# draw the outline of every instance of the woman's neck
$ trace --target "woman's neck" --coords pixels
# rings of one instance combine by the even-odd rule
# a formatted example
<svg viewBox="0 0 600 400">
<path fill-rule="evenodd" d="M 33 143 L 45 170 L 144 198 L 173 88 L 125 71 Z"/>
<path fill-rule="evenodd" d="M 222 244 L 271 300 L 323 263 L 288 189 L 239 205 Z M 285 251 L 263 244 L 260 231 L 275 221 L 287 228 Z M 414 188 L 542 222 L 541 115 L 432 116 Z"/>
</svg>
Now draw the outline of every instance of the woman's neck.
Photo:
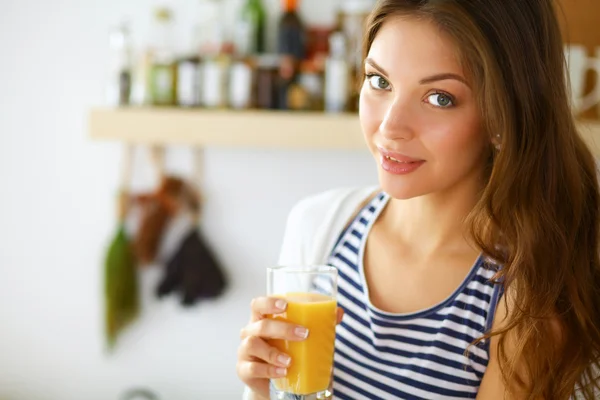
<svg viewBox="0 0 600 400">
<path fill-rule="evenodd" d="M 384 229 L 388 235 L 397 238 L 400 242 L 426 257 L 442 249 L 451 249 L 463 248 L 467 245 L 473 248 L 469 227 L 465 222 L 466 218 L 476 204 L 480 194 L 481 187 L 478 181 L 471 181 L 444 191 L 417 197 L 405 200 L 391 199 L 389 203 L 379 219 L 380 228 Z"/>
</svg>

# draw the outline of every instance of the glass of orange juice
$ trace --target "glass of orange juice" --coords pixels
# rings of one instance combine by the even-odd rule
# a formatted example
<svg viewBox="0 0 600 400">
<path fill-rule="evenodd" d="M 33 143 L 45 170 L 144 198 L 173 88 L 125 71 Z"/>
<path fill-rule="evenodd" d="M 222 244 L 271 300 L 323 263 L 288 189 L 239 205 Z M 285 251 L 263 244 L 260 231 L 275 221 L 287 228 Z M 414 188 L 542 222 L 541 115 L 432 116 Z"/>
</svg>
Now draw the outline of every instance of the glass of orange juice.
<svg viewBox="0 0 600 400">
<path fill-rule="evenodd" d="M 270 340 L 271 345 L 290 356 L 291 360 L 286 378 L 271 379 L 270 398 L 280 400 L 291 400 L 328 399 L 332 398 L 332 381 L 337 305 L 337 269 L 330 266 L 282 266 L 268 268 L 267 279 L 268 296 L 284 298 L 287 302 L 287 310 L 283 313 L 271 317 L 308 328 L 309 332 L 307 339 L 299 342 L 282 340 Z"/>
</svg>

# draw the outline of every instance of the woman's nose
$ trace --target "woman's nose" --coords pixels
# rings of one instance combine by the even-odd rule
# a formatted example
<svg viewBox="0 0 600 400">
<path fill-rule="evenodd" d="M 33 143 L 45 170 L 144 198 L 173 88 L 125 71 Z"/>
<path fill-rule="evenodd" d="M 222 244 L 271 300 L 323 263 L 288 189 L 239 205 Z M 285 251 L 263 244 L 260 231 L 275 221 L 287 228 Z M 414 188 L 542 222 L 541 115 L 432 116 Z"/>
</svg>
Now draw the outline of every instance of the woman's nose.
<svg viewBox="0 0 600 400">
<path fill-rule="evenodd" d="M 409 104 L 401 99 L 396 99 L 391 103 L 390 103 L 385 112 L 384 117 L 380 125 L 380 132 L 386 139 L 393 140 L 410 140 L 414 135 L 414 130 L 412 126 L 413 121 L 416 115 L 417 110 L 412 110 Z"/>
</svg>

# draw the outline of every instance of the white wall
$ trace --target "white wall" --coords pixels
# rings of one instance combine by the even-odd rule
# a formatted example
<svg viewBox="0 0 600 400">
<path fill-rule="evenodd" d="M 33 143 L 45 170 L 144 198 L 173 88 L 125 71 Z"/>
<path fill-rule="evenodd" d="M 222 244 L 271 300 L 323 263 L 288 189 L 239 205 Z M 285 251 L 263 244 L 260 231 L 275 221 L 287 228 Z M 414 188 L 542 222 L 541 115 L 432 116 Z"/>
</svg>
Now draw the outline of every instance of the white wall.
<svg viewBox="0 0 600 400">
<path fill-rule="evenodd" d="M 102 316 L 102 261 L 106 244 L 114 229 L 114 195 L 118 180 L 119 144 L 91 142 L 87 137 L 87 113 L 91 106 L 102 104 L 108 27 L 124 15 L 132 16 L 138 43 L 147 24 L 152 0 L 82 0 L 0 0 L 0 400 L 117 400 L 124 389 L 138 385 L 152 388 L 165 400 L 237 399 L 241 388 L 234 370 L 239 331 L 247 319 L 249 298 L 263 292 L 264 268 L 276 260 L 286 213 L 298 198 L 333 186 L 371 184 L 376 180 L 371 157 L 361 152 L 320 152 L 208 149 L 206 156 L 206 189 L 208 196 L 204 229 L 233 279 L 230 289 L 224 298 L 184 311 L 172 302 L 156 302 L 150 294 L 158 269 L 144 272 L 144 312 L 137 324 L 124 336 L 116 354 L 110 358 L 103 353 Z M 335 0 L 303 0 L 303 13 L 308 21 L 325 20 Z M 176 169 L 184 169 L 186 149 L 171 150 L 169 162 Z M 177 15 L 184 16 L 197 3 L 193 0 L 173 1 Z M 136 171 L 138 183 L 149 179 L 150 171 L 140 159 Z"/>
</svg>

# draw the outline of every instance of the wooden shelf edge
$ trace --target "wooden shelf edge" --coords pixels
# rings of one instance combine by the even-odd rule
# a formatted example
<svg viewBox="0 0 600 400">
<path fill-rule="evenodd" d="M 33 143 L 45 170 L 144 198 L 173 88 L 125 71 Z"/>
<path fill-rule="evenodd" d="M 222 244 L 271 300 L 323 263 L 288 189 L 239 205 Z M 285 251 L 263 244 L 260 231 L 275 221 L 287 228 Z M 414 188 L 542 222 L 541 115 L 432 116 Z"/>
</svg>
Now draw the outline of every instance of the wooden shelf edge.
<svg viewBox="0 0 600 400">
<path fill-rule="evenodd" d="M 357 117 L 353 114 L 335 114 L 262 111 L 215 111 L 203 110 L 131 108 L 127 109 L 92 109 L 89 119 L 90 135 L 92 139 L 103 140 L 118 140 L 141 144 L 243 147 L 318 149 L 365 149 Z"/>
<path fill-rule="evenodd" d="M 151 145 L 175 145 L 233 147 L 319 149 L 366 150 L 357 115 L 353 114 L 331 114 L 303 112 L 200 110 L 191 110 L 175 108 L 96 108 L 91 111 L 89 118 L 90 137 L 95 140 L 112 140 Z M 587 143 L 595 156 L 600 159 L 600 121 L 578 121 L 579 133 Z"/>
</svg>

